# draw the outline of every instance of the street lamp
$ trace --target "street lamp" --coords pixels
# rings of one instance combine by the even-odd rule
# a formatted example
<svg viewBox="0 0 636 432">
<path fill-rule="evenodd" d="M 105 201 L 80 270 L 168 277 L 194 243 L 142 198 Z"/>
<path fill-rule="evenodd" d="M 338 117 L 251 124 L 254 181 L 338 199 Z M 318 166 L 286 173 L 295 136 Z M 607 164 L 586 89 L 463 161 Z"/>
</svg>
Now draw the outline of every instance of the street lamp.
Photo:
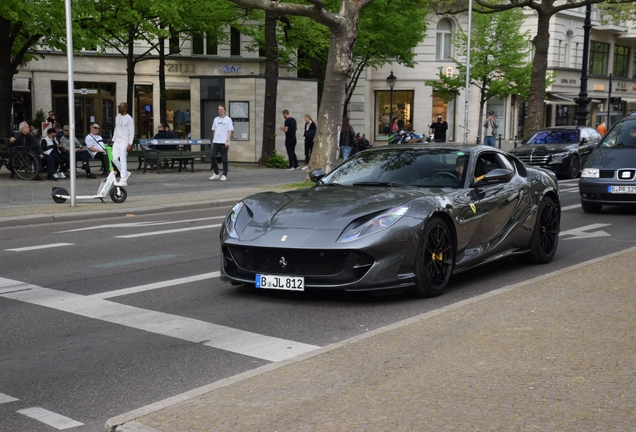
<svg viewBox="0 0 636 432">
<path fill-rule="evenodd" d="M 392 114 L 393 102 L 393 90 L 397 79 L 394 75 L 392 69 L 391 72 L 389 76 L 387 77 L 386 82 L 390 89 L 390 123 L 389 127 L 392 132 L 393 118 Z"/>
<path fill-rule="evenodd" d="M 587 117 L 590 112 L 590 106 L 591 98 L 589 98 L 587 93 L 588 73 L 589 64 L 588 61 L 588 56 L 590 40 L 591 20 L 591 6 L 589 3 L 586 7 L 586 14 L 583 29 L 584 27 L 584 41 L 582 65 L 582 71 L 580 83 L 580 90 L 579 97 L 575 99 L 575 103 L 577 103 L 578 107 L 576 112 L 577 116 L 577 126 L 585 126 L 587 122 Z M 609 128 L 609 114 L 608 116 L 608 130 Z M 608 108 L 610 101 L 608 98 Z"/>
</svg>

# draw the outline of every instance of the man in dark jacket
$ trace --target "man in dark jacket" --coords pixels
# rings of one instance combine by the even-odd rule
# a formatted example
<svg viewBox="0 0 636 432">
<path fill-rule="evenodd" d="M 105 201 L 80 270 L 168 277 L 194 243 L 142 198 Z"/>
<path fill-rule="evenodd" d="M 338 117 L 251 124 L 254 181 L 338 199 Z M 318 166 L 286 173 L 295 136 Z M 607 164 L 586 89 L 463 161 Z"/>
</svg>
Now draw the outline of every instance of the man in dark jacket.
<svg viewBox="0 0 636 432">
<path fill-rule="evenodd" d="M 41 146 L 34 140 L 30 132 L 30 125 L 26 122 L 22 122 L 19 127 L 20 131 L 10 138 L 11 143 L 17 146 L 23 146 L 28 148 L 37 156 L 36 159 L 38 162 L 37 171 L 39 172 L 43 166 L 46 167 L 48 174 L 48 180 L 58 180 L 54 177 L 55 171 L 55 165 L 51 156 L 44 153 Z M 16 173 L 12 167 L 11 172 L 11 176 L 14 177 Z M 35 180 L 41 180 L 36 174 Z"/>
</svg>

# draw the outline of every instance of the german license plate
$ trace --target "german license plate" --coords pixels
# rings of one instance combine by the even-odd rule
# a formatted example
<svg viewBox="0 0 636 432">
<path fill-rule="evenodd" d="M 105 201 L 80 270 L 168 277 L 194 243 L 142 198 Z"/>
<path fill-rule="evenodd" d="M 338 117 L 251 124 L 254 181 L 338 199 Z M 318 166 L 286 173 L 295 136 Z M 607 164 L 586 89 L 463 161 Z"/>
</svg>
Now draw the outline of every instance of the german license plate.
<svg viewBox="0 0 636 432">
<path fill-rule="evenodd" d="M 636 194 L 636 186 L 608 186 L 608 193 L 617 194 Z"/>
<path fill-rule="evenodd" d="M 255 284 L 257 288 L 285 290 L 298 291 L 304 291 L 304 277 L 296 277 L 273 275 L 269 275 L 257 274 Z"/>
</svg>

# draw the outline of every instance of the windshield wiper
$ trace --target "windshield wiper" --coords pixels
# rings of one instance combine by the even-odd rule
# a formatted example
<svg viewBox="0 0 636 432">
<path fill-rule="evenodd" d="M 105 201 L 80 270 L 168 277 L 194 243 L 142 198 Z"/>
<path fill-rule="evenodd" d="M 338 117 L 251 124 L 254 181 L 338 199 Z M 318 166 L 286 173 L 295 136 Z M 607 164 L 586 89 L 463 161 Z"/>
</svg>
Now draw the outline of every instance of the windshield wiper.
<svg viewBox="0 0 636 432">
<path fill-rule="evenodd" d="M 352 184 L 354 185 L 352 186 L 381 186 L 398 187 L 409 186 L 401 183 L 383 182 L 357 182 Z"/>
</svg>

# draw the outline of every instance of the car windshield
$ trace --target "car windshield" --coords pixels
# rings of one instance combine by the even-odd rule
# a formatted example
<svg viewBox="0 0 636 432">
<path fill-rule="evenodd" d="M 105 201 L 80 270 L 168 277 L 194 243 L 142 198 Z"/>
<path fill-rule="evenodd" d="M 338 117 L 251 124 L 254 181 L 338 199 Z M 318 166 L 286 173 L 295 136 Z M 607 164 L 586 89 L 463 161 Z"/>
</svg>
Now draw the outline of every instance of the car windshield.
<svg viewBox="0 0 636 432">
<path fill-rule="evenodd" d="M 579 142 L 579 129 L 548 129 L 546 130 L 540 130 L 530 137 L 526 144 L 542 145 L 545 144 L 562 144 L 575 143 Z"/>
<path fill-rule="evenodd" d="M 468 153 L 456 148 L 444 148 L 428 147 L 426 148 L 391 148 L 358 153 L 322 179 L 319 185 L 326 185 L 335 184 L 358 187 L 383 186 L 395 187 L 404 186 L 433 187 L 462 187 L 469 158 Z"/>
<path fill-rule="evenodd" d="M 636 147 L 636 119 L 632 119 L 618 122 L 604 138 L 600 145 L 602 147 Z"/>
</svg>

